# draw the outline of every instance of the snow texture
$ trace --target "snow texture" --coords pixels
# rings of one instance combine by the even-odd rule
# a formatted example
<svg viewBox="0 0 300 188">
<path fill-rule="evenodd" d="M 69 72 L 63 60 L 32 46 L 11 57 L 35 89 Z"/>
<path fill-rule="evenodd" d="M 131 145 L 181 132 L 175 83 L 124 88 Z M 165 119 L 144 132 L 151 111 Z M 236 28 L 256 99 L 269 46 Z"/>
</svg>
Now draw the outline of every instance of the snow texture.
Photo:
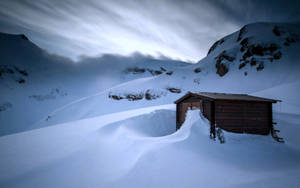
<svg viewBox="0 0 300 188">
<path fill-rule="evenodd" d="M 19 35 L 0 34 L 0 151 L 0 187 L 117 187 L 190 187 L 247 187 L 298 188 L 300 184 L 300 101 L 298 95 L 300 91 L 299 56 L 300 45 L 299 41 L 300 31 L 299 23 L 257 23 L 247 25 L 240 30 L 217 41 L 209 51 L 208 55 L 196 64 L 191 64 L 166 59 L 162 60 L 136 54 L 129 57 L 111 55 L 95 58 L 86 58 L 77 64 L 65 58 L 49 54 L 32 43 L 26 37 Z M 235 134 L 223 131 L 225 141 L 224 145 L 209 138 L 209 123 L 198 110 L 188 111 L 185 122 L 180 129 L 176 131 L 175 101 L 188 91 L 201 91 L 229 93 L 242 93 L 282 100 L 282 102 L 274 105 L 273 111 L 274 121 L 286 143 L 278 143 L 270 136 Z"/>
</svg>

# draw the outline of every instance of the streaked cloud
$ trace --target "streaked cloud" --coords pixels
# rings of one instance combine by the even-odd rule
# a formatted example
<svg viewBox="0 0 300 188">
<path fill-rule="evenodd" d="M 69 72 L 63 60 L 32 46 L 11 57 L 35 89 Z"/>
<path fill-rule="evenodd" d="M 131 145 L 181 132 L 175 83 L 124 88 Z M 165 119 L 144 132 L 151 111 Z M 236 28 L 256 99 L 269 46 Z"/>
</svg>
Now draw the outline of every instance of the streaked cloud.
<svg viewBox="0 0 300 188">
<path fill-rule="evenodd" d="M 213 1 L 205 0 L 199 1 L 189 0 L 185 1 L 175 0 L 128 0 L 124 1 L 118 0 L 107 1 L 91 0 L 82 1 L 78 0 L 34 0 L 1 0 L 0 5 L 0 21 L 1 31 L 13 33 L 25 33 L 35 43 L 53 53 L 70 57 L 75 59 L 81 56 L 95 56 L 108 53 L 127 55 L 137 51 L 141 53 L 156 56 L 162 55 L 177 59 L 196 61 L 205 56 L 209 47 L 216 40 L 238 29 L 246 23 L 258 21 L 295 21 L 300 19 L 299 13 L 295 7 L 296 2 L 292 1 L 250 1 L 227 1 L 217 0 Z"/>
</svg>

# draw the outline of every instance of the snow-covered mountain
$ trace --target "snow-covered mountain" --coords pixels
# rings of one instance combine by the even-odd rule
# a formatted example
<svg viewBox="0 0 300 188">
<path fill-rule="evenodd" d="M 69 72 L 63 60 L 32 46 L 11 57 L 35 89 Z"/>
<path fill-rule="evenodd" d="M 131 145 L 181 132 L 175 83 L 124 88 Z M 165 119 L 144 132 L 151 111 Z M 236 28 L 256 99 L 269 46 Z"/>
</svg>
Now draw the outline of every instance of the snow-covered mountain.
<svg viewBox="0 0 300 188">
<path fill-rule="evenodd" d="M 171 103 L 188 91 L 206 91 L 236 93 L 246 93 L 266 97 L 271 97 L 277 99 L 282 99 L 283 103 L 275 106 L 276 111 L 295 113 L 300 113 L 300 103 L 297 98 L 297 94 L 299 90 L 299 72 L 300 68 L 299 59 L 300 42 L 299 33 L 299 24 L 285 24 L 258 23 L 247 25 L 240 30 L 219 40 L 211 47 L 207 56 L 196 64 L 175 68 L 172 75 L 163 74 L 155 77 L 151 77 L 136 79 L 126 82 L 104 91 L 98 93 L 90 97 L 86 97 L 64 106 L 49 114 L 48 119 L 38 122 L 36 126 L 42 126 L 86 118 L 126 110 L 149 106 Z M 275 87 L 281 92 L 271 92 Z M 99 106 L 106 106 L 106 108 L 99 108 Z"/>
<path fill-rule="evenodd" d="M 187 63 L 166 59 L 158 60 L 148 56 L 137 54 L 127 57 L 115 55 L 106 55 L 96 58 L 85 58 L 78 62 L 74 62 L 69 59 L 49 54 L 34 44 L 24 35 L 13 35 L 0 33 L 0 47 L 1 51 L 0 58 L 0 119 L 1 123 L 0 130 L 0 135 L 9 134 L 41 127 L 34 124 L 40 120 L 47 118 L 50 113 L 60 107 L 84 97 L 90 96 L 103 91 L 119 84 L 140 78 L 153 77 L 160 74 L 171 74 L 174 68 L 188 65 Z"/>
<path fill-rule="evenodd" d="M 0 55 L 0 136 L 0 187 L 192 187 L 298 187 L 300 183 L 300 149 L 299 145 L 300 117 L 300 101 L 298 95 L 300 91 L 299 71 L 300 31 L 300 23 L 257 23 L 246 25 L 240 30 L 219 40 L 213 44 L 205 58 L 194 64 L 166 59 L 157 59 L 137 54 L 127 57 L 108 55 L 96 58 L 86 58 L 76 63 L 64 58 L 49 54 L 32 43 L 23 35 L 0 34 L 0 46 L 2 51 Z M 224 132 L 226 144 L 209 139 L 209 123 L 197 110 L 188 112 L 185 122 L 181 129 L 175 132 L 175 108 L 174 101 L 190 90 L 195 91 L 209 91 L 235 93 L 243 93 L 283 100 L 274 106 L 274 120 L 281 131 L 279 135 L 285 139 L 285 144 L 275 142 L 270 136 L 235 134 Z"/>
</svg>

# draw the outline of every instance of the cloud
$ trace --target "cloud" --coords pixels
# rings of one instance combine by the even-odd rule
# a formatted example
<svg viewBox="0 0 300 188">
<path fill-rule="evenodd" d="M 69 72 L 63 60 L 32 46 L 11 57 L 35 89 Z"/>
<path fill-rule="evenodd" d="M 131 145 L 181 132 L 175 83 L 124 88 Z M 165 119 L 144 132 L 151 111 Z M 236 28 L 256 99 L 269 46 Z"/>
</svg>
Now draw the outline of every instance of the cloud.
<svg viewBox="0 0 300 188">
<path fill-rule="evenodd" d="M 35 43 L 53 53 L 70 57 L 75 59 L 81 56 L 95 56 L 107 53 L 126 55 L 137 51 L 141 53 L 156 56 L 162 55 L 174 58 L 196 61 L 205 56 L 210 46 L 218 39 L 235 31 L 245 24 L 257 21 L 292 21 L 300 18 L 294 1 L 275 1 L 271 3 L 267 1 L 225 1 L 217 0 L 213 1 L 207 0 L 198 1 L 192 0 L 183 1 L 179 0 L 130 0 L 124 1 L 118 0 L 106 1 L 88 0 L 84 1 L 76 0 L 38 0 L 34 1 L 26 0 L 1 0 L 0 5 L 0 26 L 5 26 L 5 32 L 18 33 L 23 32 L 31 38 Z"/>
</svg>

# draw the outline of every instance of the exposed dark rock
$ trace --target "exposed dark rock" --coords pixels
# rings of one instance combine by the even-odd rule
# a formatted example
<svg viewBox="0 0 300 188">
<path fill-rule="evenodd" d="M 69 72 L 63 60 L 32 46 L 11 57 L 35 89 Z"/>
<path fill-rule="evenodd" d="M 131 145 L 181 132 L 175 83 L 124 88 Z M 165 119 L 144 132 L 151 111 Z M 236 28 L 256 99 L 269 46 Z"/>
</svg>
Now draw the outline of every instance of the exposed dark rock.
<svg viewBox="0 0 300 188">
<path fill-rule="evenodd" d="M 250 57 L 254 55 L 261 56 L 268 55 L 272 55 L 274 52 L 275 51 L 279 48 L 276 44 L 272 43 L 269 45 L 264 46 L 260 45 L 261 44 L 247 46 L 247 51 L 243 54 L 242 59 L 245 60 L 249 57 Z"/>
<path fill-rule="evenodd" d="M 247 76 L 249 74 L 246 72 L 244 72 L 244 75 Z"/>
<path fill-rule="evenodd" d="M 246 60 L 246 58 L 251 57 L 253 55 L 251 51 L 251 50 L 248 49 L 243 55 L 242 58 L 242 60 Z"/>
<path fill-rule="evenodd" d="M 216 63 L 217 73 L 219 76 L 223 77 L 228 71 L 228 70 L 227 66 L 221 63 Z"/>
<path fill-rule="evenodd" d="M 279 47 L 274 43 L 271 43 L 270 46 L 269 45 L 266 49 L 265 47 L 265 51 L 268 51 L 269 50 L 271 54 L 276 51 Z"/>
<path fill-rule="evenodd" d="M 223 44 L 225 40 L 223 39 L 216 41 L 211 47 L 208 52 L 207 55 L 208 55 L 213 51 L 215 50 L 217 46 L 222 44 L 222 42 Z"/>
<path fill-rule="evenodd" d="M 201 72 L 201 68 L 199 67 L 197 68 L 195 68 L 194 71 L 196 73 L 200 73 Z"/>
<path fill-rule="evenodd" d="M 163 72 L 159 70 L 147 69 L 147 71 L 148 71 L 153 75 L 159 75 L 163 73 Z"/>
<path fill-rule="evenodd" d="M 166 68 L 160 67 L 161 71 L 162 71 L 164 72 L 168 70 L 164 69 Z"/>
<path fill-rule="evenodd" d="M 240 44 L 243 46 L 240 48 L 241 53 L 242 51 L 243 53 L 248 46 L 248 38 L 246 38 L 242 40 Z"/>
<path fill-rule="evenodd" d="M 264 69 L 264 63 L 262 61 L 256 69 L 258 70 L 256 71 L 260 71 Z"/>
<path fill-rule="evenodd" d="M 221 77 L 223 76 L 228 72 L 228 68 L 223 62 L 224 59 L 230 62 L 234 61 L 235 59 L 235 57 L 230 56 L 226 53 L 225 49 L 223 52 L 219 54 L 220 55 L 216 57 L 216 61 L 217 75 L 218 73 Z"/>
<path fill-rule="evenodd" d="M 280 36 L 281 34 L 281 33 L 278 26 L 275 26 L 272 31 L 273 31 L 273 32 L 276 36 Z"/>
<path fill-rule="evenodd" d="M 130 101 L 134 101 L 143 99 L 144 95 L 145 94 L 141 93 L 139 94 L 126 94 L 126 99 L 128 99 Z"/>
<path fill-rule="evenodd" d="M 46 121 L 48 121 L 52 118 L 51 117 L 49 114 L 46 119 Z"/>
<path fill-rule="evenodd" d="M 145 99 L 148 100 L 153 100 L 158 98 L 161 96 L 151 93 L 150 89 L 149 91 L 148 89 L 145 94 Z"/>
<path fill-rule="evenodd" d="M 109 98 L 111 98 L 115 100 L 119 100 L 124 99 L 122 96 L 116 95 L 112 95 L 114 94 L 109 93 Z"/>
<path fill-rule="evenodd" d="M 159 75 L 162 74 L 162 71 L 155 70 L 154 72 L 150 72 L 155 75 Z"/>
<path fill-rule="evenodd" d="M 144 73 L 146 70 L 144 68 L 134 67 L 132 68 L 128 68 L 124 71 L 127 73 L 138 74 Z"/>
<path fill-rule="evenodd" d="M 127 68 L 125 71 L 125 73 L 140 74 L 145 73 L 147 70 L 150 74 L 154 75 L 158 75 L 163 74 L 161 73 L 168 71 L 165 68 L 161 67 L 160 66 L 160 70 L 148 69 L 150 68 L 145 69 L 145 68 L 134 67 L 132 68 Z M 170 72 L 169 73 L 170 75 Z"/>
<path fill-rule="evenodd" d="M 17 82 L 21 84 L 25 83 L 25 80 L 23 79 L 18 79 Z"/>
<path fill-rule="evenodd" d="M 246 63 L 244 62 L 239 65 L 239 69 L 243 69 L 241 68 L 245 67 Z"/>
<path fill-rule="evenodd" d="M 207 55 L 208 55 L 213 51 L 215 50 L 217 46 L 223 43 L 224 43 L 225 40 L 223 39 L 216 41 L 211 47 L 208 52 Z"/>
<path fill-rule="evenodd" d="M 289 46 L 291 45 L 289 44 L 296 42 L 296 39 L 292 37 L 287 37 L 285 40 L 284 45 Z"/>
<path fill-rule="evenodd" d="M 235 57 L 233 57 L 227 54 L 226 50 L 225 50 L 222 52 L 216 57 L 218 63 L 219 61 L 220 63 L 225 59 L 231 62 L 235 60 Z"/>
<path fill-rule="evenodd" d="M 145 94 L 145 99 L 148 100 L 152 100 L 153 99 L 151 93 L 148 92 L 148 90 Z"/>
<path fill-rule="evenodd" d="M 165 73 L 168 75 L 172 75 L 173 73 L 173 71 L 169 71 Z"/>
<path fill-rule="evenodd" d="M 220 41 L 216 41 L 211 47 L 208 52 L 207 55 L 208 55 L 213 51 L 214 51 L 217 46 L 218 46 L 219 42 Z"/>
<path fill-rule="evenodd" d="M 254 55 L 263 56 L 264 54 L 264 49 L 261 45 L 257 45 L 252 47 L 252 52 Z"/>
<path fill-rule="evenodd" d="M 14 74 L 14 73 L 13 69 L 12 69 L 5 65 L 0 65 L 0 73 L 5 74 L 3 73 L 10 74 Z"/>
<path fill-rule="evenodd" d="M 181 93 L 181 89 L 177 88 L 170 87 L 166 88 L 166 89 L 172 93 Z"/>
<path fill-rule="evenodd" d="M 28 73 L 24 70 L 19 69 L 18 67 L 14 66 L 15 70 L 21 74 L 25 76 L 28 76 Z"/>
<path fill-rule="evenodd" d="M 239 43 L 243 46 L 247 46 L 248 44 L 248 40 L 250 39 L 246 38 L 244 39 Z"/>
<path fill-rule="evenodd" d="M 258 61 L 254 58 L 251 58 L 250 63 L 251 66 L 255 66 L 257 62 Z"/>
<path fill-rule="evenodd" d="M 245 26 L 241 28 L 239 32 L 239 34 L 237 40 L 238 41 L 240 41 L 243 37 L 244 35 L 247 31 L 246 26 Z"/>
<path fill-rule="evenodd" d="M 282 54 L 279 50 L 278 52 L 273 55 L 273 58 L 277 60 L 281 58 Z"/>
<path fill-rule="evenodd" d="M 156 69 L 155 74 L 157 75 L 162 74 L 162 71 L 157 71 Z"/>
</svg>

